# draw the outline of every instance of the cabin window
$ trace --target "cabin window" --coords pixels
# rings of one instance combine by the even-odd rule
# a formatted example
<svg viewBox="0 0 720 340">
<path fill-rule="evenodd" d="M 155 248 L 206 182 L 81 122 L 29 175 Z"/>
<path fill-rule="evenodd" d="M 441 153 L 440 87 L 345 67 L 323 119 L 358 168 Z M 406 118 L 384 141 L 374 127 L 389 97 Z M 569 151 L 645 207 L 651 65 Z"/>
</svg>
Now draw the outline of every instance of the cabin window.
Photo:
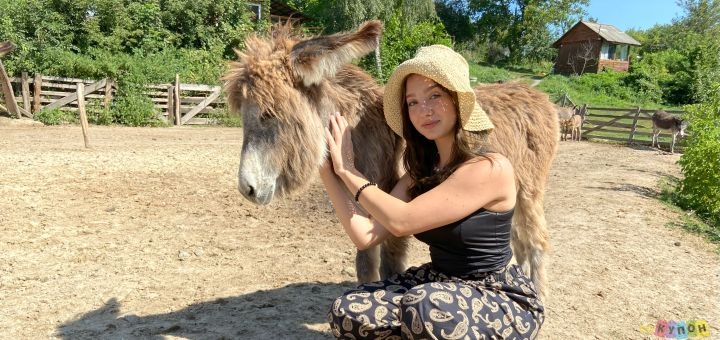
<svg viewBox="0 0 720 340">
<path fill-rule="evenodd" d="M 252 14 L 251 17 L 251 21 L 256 22 L 257 22 L 262 19 L 261 18 L 262 7 L 261 4 L 253 3 L 249 3 L 247 4 L 248 8 Z"/>
<path fill-rule="evenodd" d="M 623 61 L 627 61 L 628 59 L 628 52 L 629 46 L 627 45 L 618 45 L 616 49 L 616 58 L 613 59 L 618 59 Z"/>
<path fill-rule="evenodd" d="M 606 59 L 626 61 L 628 60 L 628 55 L 629 45 L 613 44 L 614 43 L 603 42 L 601 49 L 601 59 Z"/>
</svg>

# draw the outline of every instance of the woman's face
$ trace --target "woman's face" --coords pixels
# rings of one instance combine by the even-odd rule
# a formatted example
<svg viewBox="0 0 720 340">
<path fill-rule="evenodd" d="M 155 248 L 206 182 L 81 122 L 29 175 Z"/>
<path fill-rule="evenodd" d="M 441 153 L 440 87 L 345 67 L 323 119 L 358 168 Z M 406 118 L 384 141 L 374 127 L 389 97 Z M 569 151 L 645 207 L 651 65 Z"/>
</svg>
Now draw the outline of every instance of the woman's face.
<svg viewBox="0 0 720 340">
<path fill-rule="evenodd" d="M 441 86 L 431 79 L 425 77 L 417 74 L 412 74 L 407 77 L 405 85 L 405 98 L 410 120 L 417 131 L 430 140 L 435 140 L 447 138 L 454 138 L 455 126 L 457 123 L 458 112 L 451 93 L 449 93 Z"/>
</svg>

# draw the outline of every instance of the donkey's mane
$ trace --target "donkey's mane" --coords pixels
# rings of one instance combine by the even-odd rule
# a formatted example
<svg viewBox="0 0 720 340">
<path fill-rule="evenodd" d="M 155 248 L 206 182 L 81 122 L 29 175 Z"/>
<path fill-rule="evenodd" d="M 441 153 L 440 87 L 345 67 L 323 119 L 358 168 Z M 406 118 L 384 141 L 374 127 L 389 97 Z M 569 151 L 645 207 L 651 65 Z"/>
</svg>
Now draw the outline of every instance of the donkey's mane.
<svg viewBox="0 0 720 340">
<path fill-rule="evenodd" d="M 288 87 L 278 85 L 293 84 L 295 80 L 292 73 L 289 69 L 288 59 L 291 48 L 303 37 L 298 30 L 291 25 L 287 24 L 275 24 L 269 36 L 255 33 L 251 34 L 245 39 L 244 50 L 234 49 L 239 59 L 229 63 L 228 70 L 222 79 L 225 83 L 224 89 L 229 96 L 235 98 L 245 98 L 252 97 L 260 108 L 268 114 L 279 114 L 273 109 L 275 102 L 275 98 L 288 98 L 290 94 L 282 91 L 289 91 Z M 239 100 L 229 100 L 230 112 L 239 112 Z"/>
</svg>

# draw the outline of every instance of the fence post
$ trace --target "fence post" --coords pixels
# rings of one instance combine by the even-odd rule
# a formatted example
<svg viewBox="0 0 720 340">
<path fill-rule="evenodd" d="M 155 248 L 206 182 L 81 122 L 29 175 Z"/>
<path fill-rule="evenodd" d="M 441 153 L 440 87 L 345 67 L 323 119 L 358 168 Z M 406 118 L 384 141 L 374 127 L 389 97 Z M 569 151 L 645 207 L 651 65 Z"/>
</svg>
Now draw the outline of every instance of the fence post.
<svg viewBox="0 0 720 340">
<path fill-rule="evenodd" d="M 85 108 L 84 91 L 84 83 L 77 83 L 77 99 L 80 119 L 83 135 L 84 140 L 85 148 L 89 148 L 88 124 L 86 112 Z"/>
<path fill-rule="evenodd" d="M 181 117 L 180 108 L 181 104 L 180 95 L 180 85 L 179 74 L 176 74 L 175 80 L 174 97 L 174 111 L 175 125 L 181 125 Z"/>
<path fill-rule="evenodd" d="M 175 110 L 174 105 L 175 91 L 175 87 L 174 85 L 170 85 L 168 86 L 167 95 L 167 123 L 171 125 L 175 125 Z"/>
<path fill-rule="evenodd" d="M 33 85 L 34 85 L 33 97 L 32 110 L 33 114 L 37 114 L 42 108 L 41 100 L 42 84 L 42 75 L 36 72 L 34 79 Z"/>
<path fill-rule="evenodd" d="M 23 108 L 28 112 L 31 112 L 30 101 L 29 94 L 30 96 L 29 84 L 29 80 L 27 72 L 22 72 L 21 79 L 21 88 L 23 104 Z"/>
<path fill-rule="evenodd" d="M 633 119 L 633 123 L 631 129 L 628 141 L 628 145 L 629 145 L 633 142 L 635 131 L 636 133 L 637 128 L 637 124 L 641 108 L 638 106 Z"/>
<path fill-rule="evenodd" d="M 112 94 L 113 80 L 108 78 L 106 78 L 106 82 L 105 87 L 103 101 L 103 107 L 108 110 L 109 105 L 112 100 Z"/>
<path fill-rule="evenodd" d="M 7 109 L 10 113 L 14 115 L 18 118 L 21 118 L 21 113 L 17 105 L 16 99 L 15 99 L 11 82 L 9 77 L 1 61 L 0 63 L 0 90 L 4 97 L 6 103 Z"/>
</svg>

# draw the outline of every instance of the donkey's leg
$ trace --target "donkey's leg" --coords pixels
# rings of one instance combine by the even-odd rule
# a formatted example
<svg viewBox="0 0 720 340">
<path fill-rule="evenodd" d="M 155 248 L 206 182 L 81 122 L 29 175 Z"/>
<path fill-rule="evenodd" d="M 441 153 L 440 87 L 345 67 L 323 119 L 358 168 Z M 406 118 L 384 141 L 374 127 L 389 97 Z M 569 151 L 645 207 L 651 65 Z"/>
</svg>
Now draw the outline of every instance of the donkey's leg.
<svg viewBox="0 0 720 340">
<path fill-rule="evenodd" d="M 382 280 L 396 273 L 403 273 L 407 268 L 407 261 L 410 237 L 400 237 L 388 236 L 382 245 L 380 268 L 380 273 Z"/>
<path fill-rule="evenodd" d="M 544 195 L 542 188 L 536 187 L 530 192 L 521 185 L 515 210 L 513 221 L 514 225 L 513 238 L 513 247 L 518 263 L 521 264 L 533 281 L 541 299 L 545 297 L 547 293 L 547 280 L 544 256 L 550 247 L 548 230 L 543 208 Z"/>
<path fill-rule="evenodd" d="M 674 146 L 676 142 L 676 137 L 678 133 L 676 132 L 672 132 L 672 139 L 671 150 L 671 154 L 675 153 L 674 152 Z"/>
<path fill-rule="evenodd" d="M 380 246 L 375 246 L 364 250 L 358 250 L 356 254 L 356 273 L 359 283 L 365 283 L 378 281 L 381 279 L 378 271 L 380 262 Z"/>
<path fill-rule="evenodd" d="M 654 132 L 653 137 L 654 142 L 653 146 L 658 147 L 656 148 L 660 149 L 659 140 L 659 138 L 660 130 L 656 131 L 658 132 Z"/>
</svg>

